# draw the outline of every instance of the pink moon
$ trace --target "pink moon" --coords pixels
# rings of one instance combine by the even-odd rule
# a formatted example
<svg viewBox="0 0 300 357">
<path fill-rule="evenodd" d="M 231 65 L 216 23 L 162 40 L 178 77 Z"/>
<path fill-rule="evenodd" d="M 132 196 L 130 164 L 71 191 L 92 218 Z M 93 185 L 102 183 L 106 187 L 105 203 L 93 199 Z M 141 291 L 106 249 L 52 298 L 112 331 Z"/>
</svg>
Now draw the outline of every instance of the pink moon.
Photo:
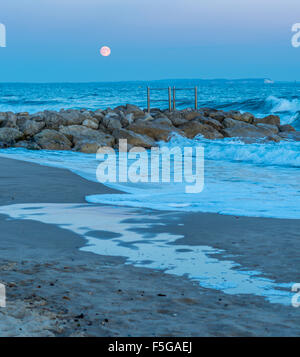
<svg viewBox="0 0 300 357">
<path fill-rule="evenodd" d="M 103 46 L 100 50 L 100 54 L 105 57 L 106 57 L 110 56 L 111 52 L 111 49 L 109 47 L 105 46 Z"/>
</svg>

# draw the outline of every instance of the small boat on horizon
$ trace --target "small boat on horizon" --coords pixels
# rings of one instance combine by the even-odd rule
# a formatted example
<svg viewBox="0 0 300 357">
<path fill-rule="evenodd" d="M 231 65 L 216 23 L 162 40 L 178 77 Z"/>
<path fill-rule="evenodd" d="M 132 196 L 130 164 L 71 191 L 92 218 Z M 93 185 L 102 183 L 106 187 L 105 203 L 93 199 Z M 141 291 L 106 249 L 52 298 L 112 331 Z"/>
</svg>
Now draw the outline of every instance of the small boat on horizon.
<svg viewBox="0 0 300 357">
<path fill-rule="evenodd" d="M 264 84 L 274 84 L 274 81 L 270 79 L 264 79 Z"/>
</svg>

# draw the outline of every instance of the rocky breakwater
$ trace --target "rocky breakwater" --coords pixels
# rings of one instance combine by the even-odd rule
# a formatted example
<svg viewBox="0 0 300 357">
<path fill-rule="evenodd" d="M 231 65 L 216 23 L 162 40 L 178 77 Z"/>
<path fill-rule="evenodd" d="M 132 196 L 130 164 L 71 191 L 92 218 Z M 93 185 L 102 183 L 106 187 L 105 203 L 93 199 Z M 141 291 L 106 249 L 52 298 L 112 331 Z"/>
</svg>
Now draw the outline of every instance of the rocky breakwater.
<svg viewBox="0 0 300 357">
<path fill-rule="evenodd" d="M 62 110 L 58 112 L 46 110 L 35 114 L 4 112 L 0 113 L 0 148 L 19 147 L 35 150 L 45 149 L 50 150 L 72 150 L 87 153 L 95 153 L 99 148 L 104 146 L 117 147 L 119 139 L 127 139 L 129 148 L 133 146 L 138 146 L 148 148 L 155 146 L 158 141 L 168 141 L 174 132 L 185 137 L 193 139 L 196 135 L 201 135 L 207 139 L 240 138 L 246 142 L 293 140 L 300 141 L 300 132 L 289 125 L 281 125 L 279 116 L 271 115 L 260 119 L 249 113 L 242 113 L 235 111 L 224 111 L 208 108 L 202 108 L 197 111 L 190 109 L 172 112 L 154 109 L 150 113 L 130 104 L 111 109 L 91 111 L 83 109 L 79 110 Z"/>
</svg>

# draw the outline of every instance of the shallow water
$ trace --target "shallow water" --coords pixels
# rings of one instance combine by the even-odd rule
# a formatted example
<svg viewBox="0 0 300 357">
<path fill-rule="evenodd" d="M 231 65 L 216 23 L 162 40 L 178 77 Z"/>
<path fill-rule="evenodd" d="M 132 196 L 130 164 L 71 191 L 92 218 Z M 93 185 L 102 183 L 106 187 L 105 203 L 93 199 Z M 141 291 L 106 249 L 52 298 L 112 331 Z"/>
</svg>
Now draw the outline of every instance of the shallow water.
<svg viewBox="0 0 300 357">
<path fill-rule="evenodd" d="M 174 243 L 182 236 L 164 233 L 154 234 L 152 227 L 160 223 L 158 216 L 151 216 L 151 221 L 147 214 L 131 208 L 123 208 L 85 204 L 78 205 L 70 204 L 19 204 L 0 207 L 0 214 L 8 215 L 13 219 L 33 220 L 48 224 L 54 224 L 83 236 L 87 241 L 87 245 L 80 249 L 102 255 L 127 257 L 127 263 L 136 266 L 162 270 L 166 273 L 181 276 L 186 276 L 206 288 L 216 289 L 229 294 L 250 294 L 265 297 L 269 302 L 290 305 L 292 296 L 291 289 L 293 283 L 279 284 L 265 277 L 263 273 L 257 271 L 241 270 L 242 266 L 230 260 L 219 260 L 211 255 L 222 252 L 207 246 L 197 246 L 179 245 Z M 147 232 L 143 235 L 139 233 L 142 228 Z"/>
</svg>

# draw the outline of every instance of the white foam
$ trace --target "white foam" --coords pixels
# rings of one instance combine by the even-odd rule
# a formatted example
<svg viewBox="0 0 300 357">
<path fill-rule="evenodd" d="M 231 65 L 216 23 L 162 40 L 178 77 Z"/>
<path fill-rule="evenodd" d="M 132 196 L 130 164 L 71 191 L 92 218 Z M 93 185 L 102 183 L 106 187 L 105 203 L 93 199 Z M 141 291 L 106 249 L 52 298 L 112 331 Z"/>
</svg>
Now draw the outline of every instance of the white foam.
<svg viewBox="0 0 300 357">
<path fill-rule="evenodd" d="M 190 140 L 179 137 L 175 137 L 168 145 L 194 146 L 202 144 L 205 148 L 205 188 L 200 194 L 185 194 L 186 183 L 166 183 L 162 184 L 144 183 L 137 184 L 127 183 L 114 183 L 108 185 L 128 194 L 117 195 L 96 195 L 87 197 L 88 202 L 157 209 L 197 212 L 214 212 L 222 214 L 296 219 L 300 218 L 300 142 L 285 142 L 270 144 L 246 144 L 233 140 L 208 141 L 201 138 Z M 99 163 L 95 155 L 70 152 L 36 151 L 29 151 L 22 149 L 8 149 L 0 151 L 1 156 L 39 163 L 45 165 L 66 168 L 87 179 L 96 182 L 96 170 Z"/>
<path fill-rule="evenodd" d="M 271 102 L 273 106 L 271 110 L 272 113 L 289 112 L 295 113 L 296 112 L 300 111 L 300 103 L 299 99 L 293 99 L 289 100 L 284 98 L 279 98 L 275 96 L 270 96 L 267 98 L 267 102 Z"/>
</svg>

